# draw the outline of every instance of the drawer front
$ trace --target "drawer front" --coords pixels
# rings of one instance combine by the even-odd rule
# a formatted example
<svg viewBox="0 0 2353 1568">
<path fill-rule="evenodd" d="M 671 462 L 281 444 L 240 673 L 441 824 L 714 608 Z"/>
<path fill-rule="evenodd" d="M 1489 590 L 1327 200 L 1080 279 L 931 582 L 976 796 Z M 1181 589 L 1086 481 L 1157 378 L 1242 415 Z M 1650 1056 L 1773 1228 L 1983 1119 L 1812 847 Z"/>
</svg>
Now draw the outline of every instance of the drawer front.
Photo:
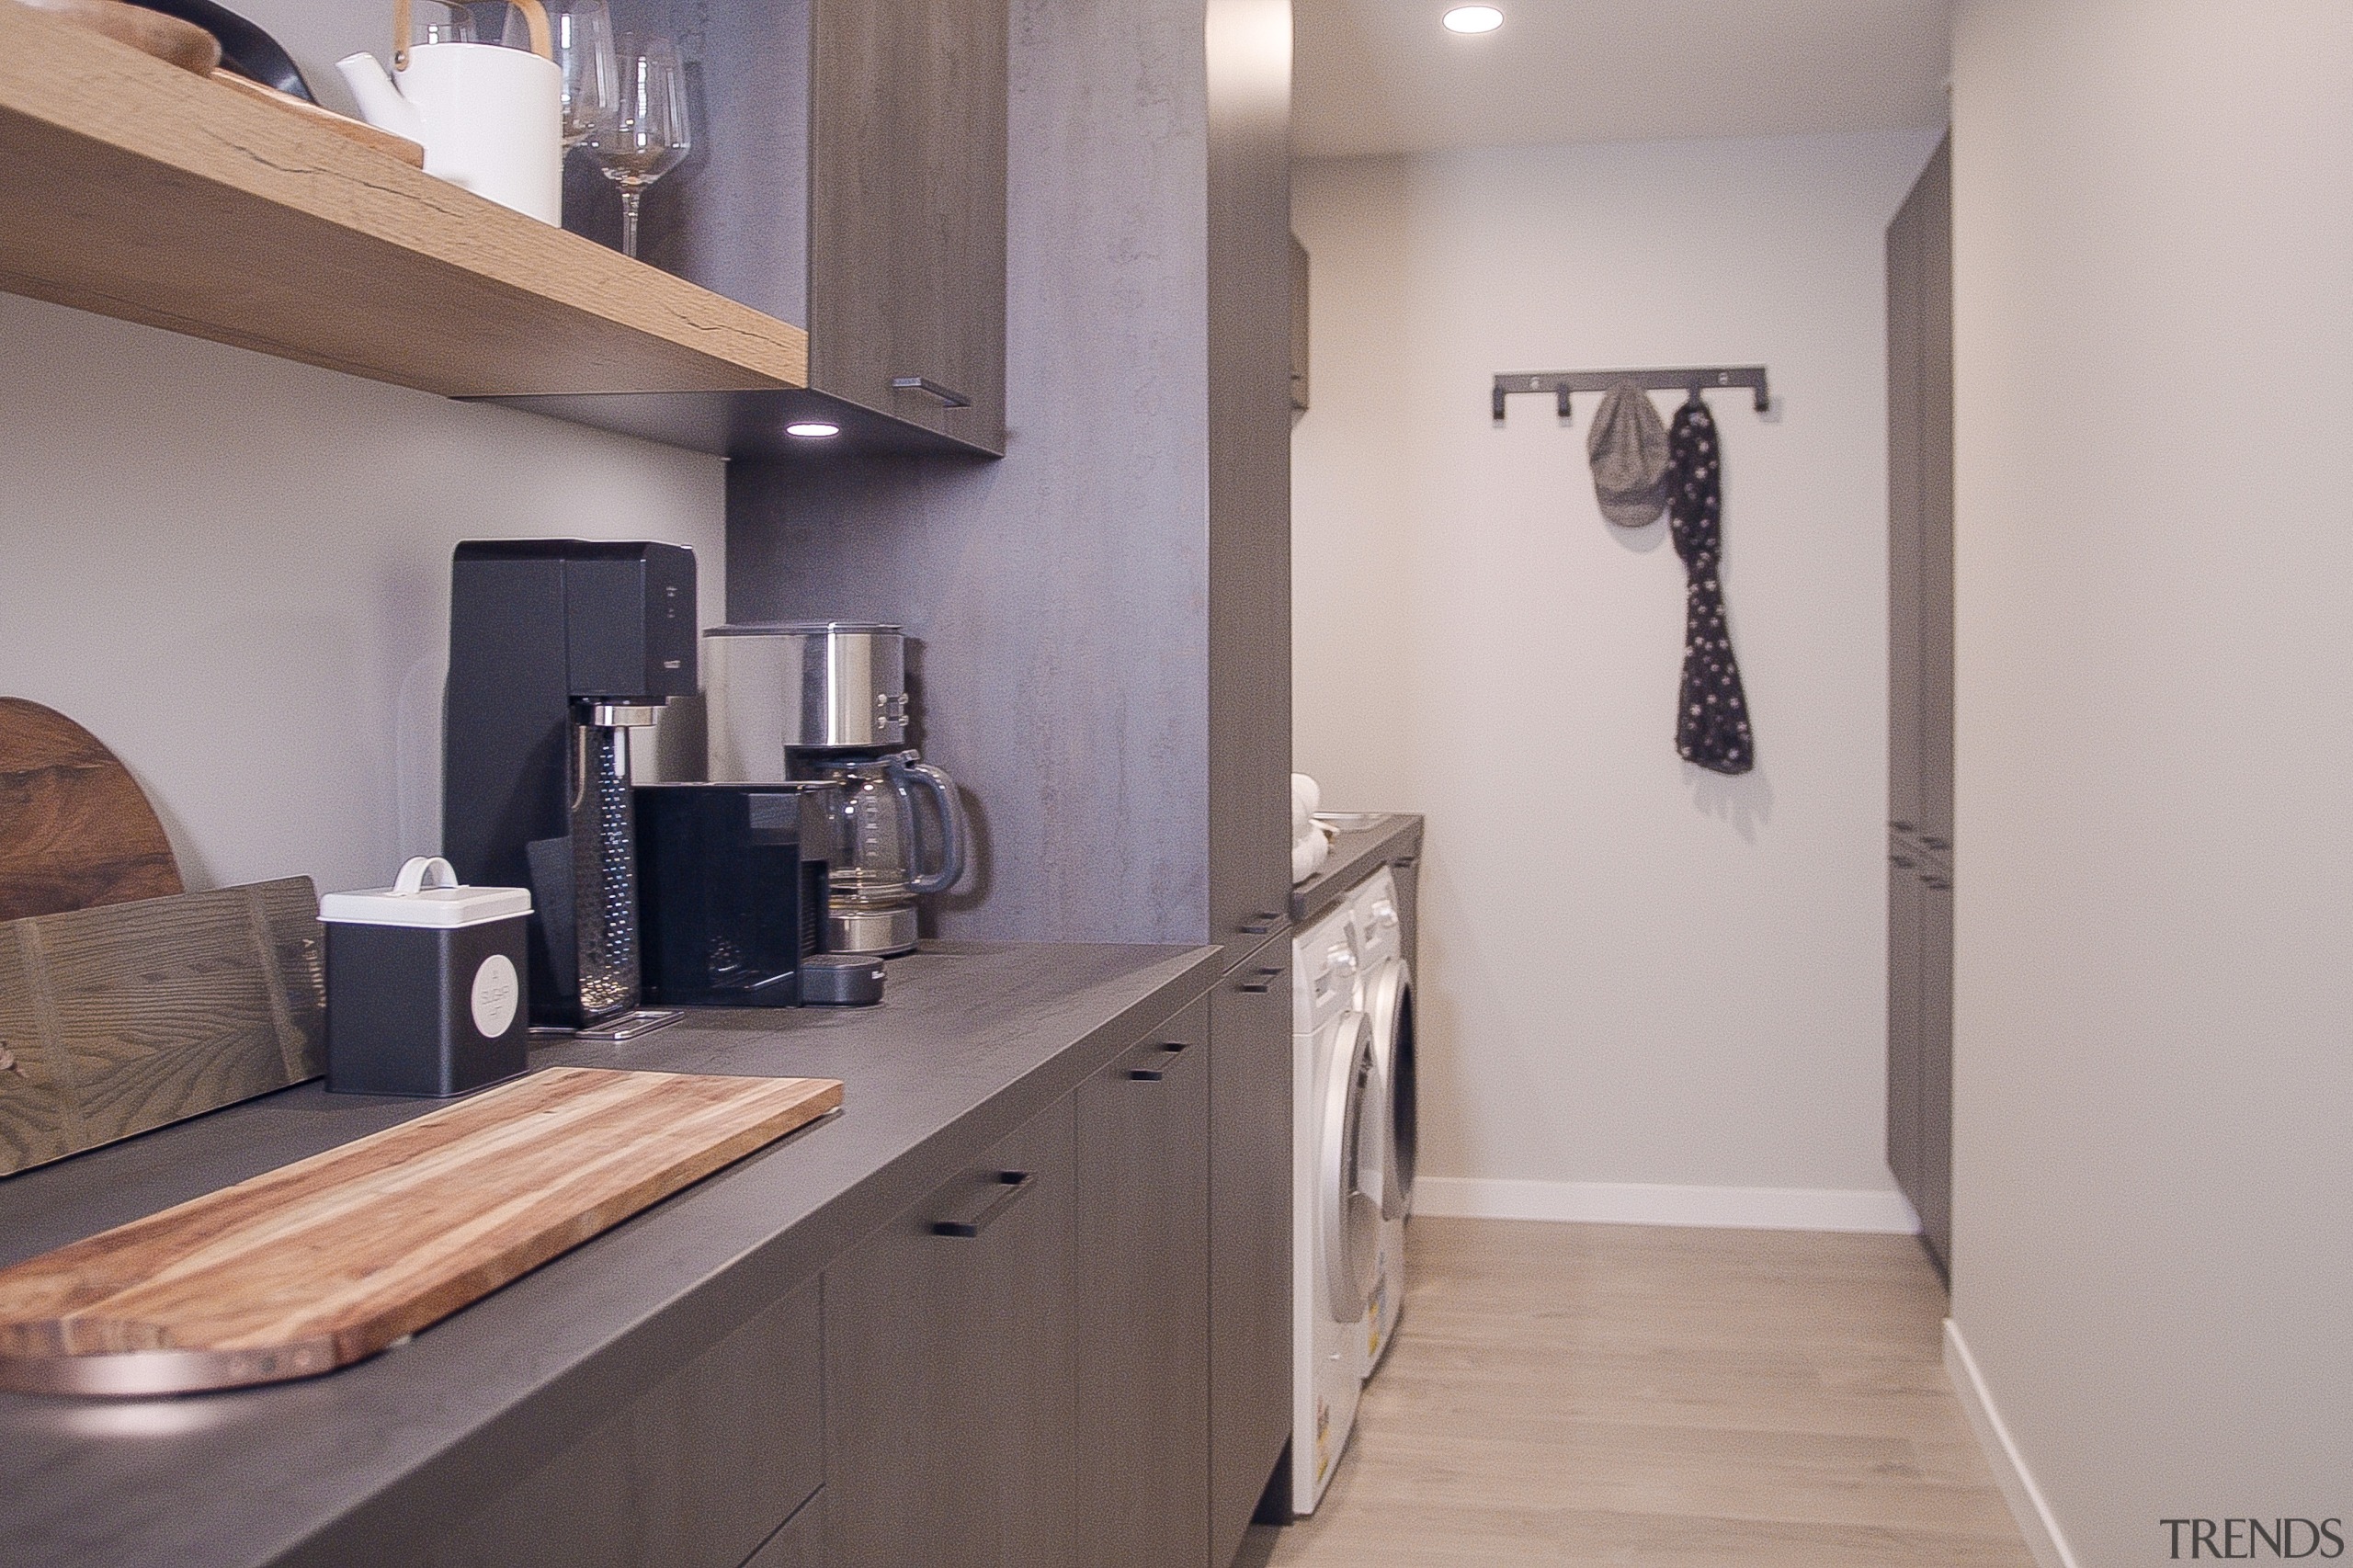
<svg viewBox="0 0 2353 1568">
<path fill-rule="evenodd" d="M 823 1478 L 821 1289 L 814 1279 L 770 1307 L 657 1385 L 446 1536 L 428 1558 L 434 1564 L 460 1568 L 739 1568 L 818 1487 Z"/>
<path fill-rule="evenodd" d="M 1291 1137 L 1290 943 L 1278 937 L 1225 977 L 1212 994 L 1210 1117 L 1210 1225 L 1211 1562 L 1231 1562 L 1290 1434 L 1291 1305 Z"/>
<path fill-rule="evenodd" d="M 1070 1568 L 1075 1540 L 1074 1165 L 1073 1101 L 1066 1097 L 1004 1140 L 933 1194 L 852 1249 L 825 1274 L 829 1463 L 825 1492 L 835 1562 L 849 1568 Z"/>
<path fill-rule="evenodd" d="M 1205 998 L 1162 1025 L 1078 1090 L 1078 1297 L 1080 1562 L 1084 1568 L 1200 1568 L 1209 1561 L 1209 1004 Z"/>
</svg>

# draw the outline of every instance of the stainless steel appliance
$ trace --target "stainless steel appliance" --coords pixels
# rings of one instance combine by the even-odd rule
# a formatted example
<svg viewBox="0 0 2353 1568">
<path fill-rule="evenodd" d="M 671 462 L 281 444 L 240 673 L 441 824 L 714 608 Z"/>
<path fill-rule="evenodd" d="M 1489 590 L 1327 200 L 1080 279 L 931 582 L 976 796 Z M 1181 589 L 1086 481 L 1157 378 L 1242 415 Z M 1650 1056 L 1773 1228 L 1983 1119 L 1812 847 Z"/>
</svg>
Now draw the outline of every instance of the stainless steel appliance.
<svg viewBox="0 0 2353 1568">
<path fill-rule="evenodd" d="M 632 807 L 627 729 L 650 725 L 667 699 L 697 690 L 696 576 L 691 551 L 661 543 L 534 540 L 460 542 L 453 556 L 450 661 L 445 711 L 443 852 L 469 884 L 529 888 L 534 905 L 529 943 L 530 1023 L 623 1040 L 675 1020 L 678 1014 L 642 1012 Z"/>
<path fill-rule="evenodd" d="M 970 835 L 956 785 L 906 745 L 909 722 L 904 632 L 893 624 L 823 621 L 732 625 L 705 633 L 710 668 L 710 757 L 712 778 L 746 782 L 796 779 L 827 780 L 841 786 L 832 837 L 826 947 L 834 952 L 890 955 L 912 950 L 917 942 L 917 898 L 949 890 L 962 875 Z"/>
</svg>

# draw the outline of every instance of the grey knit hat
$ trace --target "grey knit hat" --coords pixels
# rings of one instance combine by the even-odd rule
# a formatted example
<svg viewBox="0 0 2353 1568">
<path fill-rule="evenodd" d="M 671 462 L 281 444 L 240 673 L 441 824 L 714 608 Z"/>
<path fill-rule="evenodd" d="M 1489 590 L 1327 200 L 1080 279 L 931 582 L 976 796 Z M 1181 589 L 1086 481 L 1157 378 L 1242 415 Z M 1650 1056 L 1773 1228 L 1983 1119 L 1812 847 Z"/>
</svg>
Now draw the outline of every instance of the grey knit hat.
<svg viewBox="0 0 2353 1568">
<path fill-rule="evenodd" d="M 1665 509 L 1667 495 L 1668 442 L 1665 426 L 1647 394 L 1632 381 L 1623 381 L 1610 388 L 1594 419 L 1587 443 L 1597 497 L 1604 516 L 1613 524 L 1630 528 L 1654 522 Z"/>
</svg>

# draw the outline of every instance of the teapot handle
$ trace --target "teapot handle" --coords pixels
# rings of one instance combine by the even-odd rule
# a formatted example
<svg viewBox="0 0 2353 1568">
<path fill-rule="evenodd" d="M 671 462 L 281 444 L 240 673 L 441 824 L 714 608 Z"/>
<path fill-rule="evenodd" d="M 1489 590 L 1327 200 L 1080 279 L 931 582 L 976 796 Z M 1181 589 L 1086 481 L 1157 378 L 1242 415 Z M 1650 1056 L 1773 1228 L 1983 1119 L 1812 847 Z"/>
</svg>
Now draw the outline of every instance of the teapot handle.
<svg viewBox="0 0 2353 1568">
<path fill-rule="evenodd" d="M 524 14 L 533 52 L 545 59 L 553 60 L 550 23 L 542 0 L 508 0 Z M 409 62 L 409 46 L 413 32 L 412 0 L 393 0 L 393 26 L 395 43 L 392 59 L 395 72 L 405 70 Z"/>
<path fill-rule="evenodd" d="M 541 0 L 507 0 L 523 13 L 529 31 L 532 51 L 544 59 L 553 61 L 550 19 Z"/>
<path fill-rule="evenodd" d="M 906 773 L 927 789 L 935 798 L 943 830 L 939 869 L 919 875 L 911 880 L 911 891 L 918 894 L 942 893 L 951 888 L 963 873 L 970 831 L 956 784 L 939 767 L 916 760 L 914 753 L 908 753 L 902 764 Z"/>
</svg>

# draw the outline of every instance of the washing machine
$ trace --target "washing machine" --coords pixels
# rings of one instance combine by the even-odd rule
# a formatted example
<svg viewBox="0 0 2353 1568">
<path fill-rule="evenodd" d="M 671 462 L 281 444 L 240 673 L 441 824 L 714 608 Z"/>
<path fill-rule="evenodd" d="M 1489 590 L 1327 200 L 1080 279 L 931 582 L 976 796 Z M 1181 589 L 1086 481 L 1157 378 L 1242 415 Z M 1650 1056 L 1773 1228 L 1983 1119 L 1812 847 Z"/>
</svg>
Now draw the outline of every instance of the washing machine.
<svg viewBox="0 0 2353 1568">
<path fill-rule="evenodd" d="M 1380 1216 L 1374 1270 L 1361 1336 L 1360 1373 L 1370 1378 L 1392 1342 L 1405 1294 L 1405 1221 L 1411 1208 L 1417 1136 L 1417 1078 L 1415 1043 L 1413 983 L 1398 889 L 1391 869 L 1383 867 L 1351 893 L 1347 904 L 1358 965 L 1358 1008 L 1366 1020 L 1370 1073 L 1365 1191 L 1377 1200 Z"/>
<path fill-rule="evenodd" d="M 1366 1324 L 1376 1277 L 1381 1222 L 1377 1187 L 1370 1185 L 1369 1155 L 1378 1142 L 1378 1124 L 1369 1118 L 1375 1090 L 1369 1028 L 1358 1004 L 1359 969 L 1352 910 L 1344 904 L 1294 939 L 1293 1370 L 1292 1510 L 1301 1517 L 1313 1512 L 1339 1461 L 1352 1426 L 1362 1379 Z"/>
</svg>

